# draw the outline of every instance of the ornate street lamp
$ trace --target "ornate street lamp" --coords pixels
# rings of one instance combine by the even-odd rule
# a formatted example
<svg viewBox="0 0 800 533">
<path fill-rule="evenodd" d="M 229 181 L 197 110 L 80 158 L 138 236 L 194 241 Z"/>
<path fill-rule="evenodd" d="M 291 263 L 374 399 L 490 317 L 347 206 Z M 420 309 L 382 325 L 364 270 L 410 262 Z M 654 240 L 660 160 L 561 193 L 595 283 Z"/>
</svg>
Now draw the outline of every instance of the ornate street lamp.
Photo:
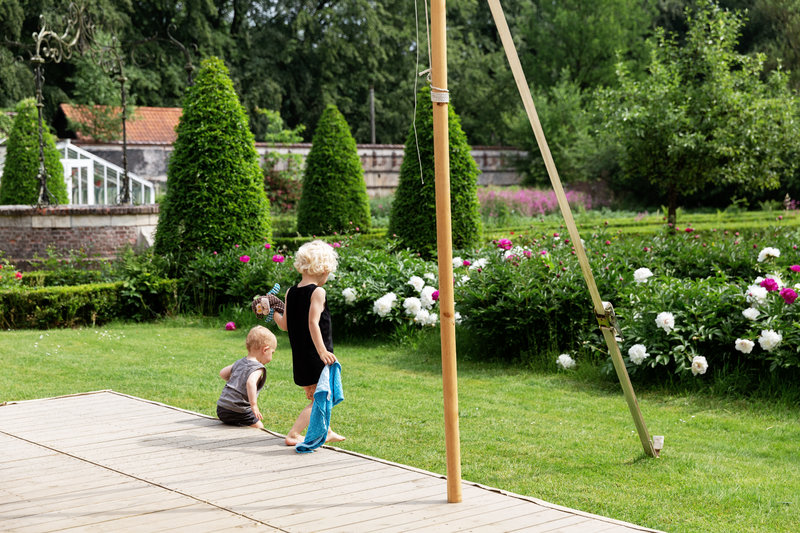
<svg viewBox="0 0 800 533">
<path fill-rule="evenodd" d="M 83 4 L 70 3 L 68 10 L 67 23 L 66 28 L 62 34 L 58 34 L 46 27 L 43 15 L 40 15 L 41 29 L 33 34 L 35 48 L 31 58 L 34 67 L 36 98 L 38 117 L 39 158 L 40 164 L 37 179 L 39 183 L 38 206 L 45 206 L 55 202 L 55 197 L 47 188 L 47 174 L 44 153 L 43 116 L 43 99 L 42 88 L 44 81 L 44 64 L 49 61 L 57 63 L 70 58 L 74 49 L 81 51 L 87 48 L 93 31 L 93 27 Z"/>
</svg>

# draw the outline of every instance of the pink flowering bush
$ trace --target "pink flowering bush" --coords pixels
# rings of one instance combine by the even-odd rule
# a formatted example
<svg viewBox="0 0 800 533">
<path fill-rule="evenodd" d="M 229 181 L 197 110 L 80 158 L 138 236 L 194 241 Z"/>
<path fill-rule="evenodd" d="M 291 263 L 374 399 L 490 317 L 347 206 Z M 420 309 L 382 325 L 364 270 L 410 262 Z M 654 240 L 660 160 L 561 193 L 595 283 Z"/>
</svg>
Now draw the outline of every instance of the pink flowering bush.
<svg viewBox="0 0 800 533">
<path fill-rule="evenodd" d="M 559 208 L 555 194 L 551 189 L 543 190 L 512 187 L 495 188 L 489 187 L 479 187 L 478 192 L 478 197 L 481 208 L 482 216 L 502 216 L 506 214 L 516 214 L 528 217 L 556 212 Z M 588 210 L 593 207 L 592 200 L 587 194 L 568 190 L 566 194 L 567 199 L 572 207 Z"/>
</svg>

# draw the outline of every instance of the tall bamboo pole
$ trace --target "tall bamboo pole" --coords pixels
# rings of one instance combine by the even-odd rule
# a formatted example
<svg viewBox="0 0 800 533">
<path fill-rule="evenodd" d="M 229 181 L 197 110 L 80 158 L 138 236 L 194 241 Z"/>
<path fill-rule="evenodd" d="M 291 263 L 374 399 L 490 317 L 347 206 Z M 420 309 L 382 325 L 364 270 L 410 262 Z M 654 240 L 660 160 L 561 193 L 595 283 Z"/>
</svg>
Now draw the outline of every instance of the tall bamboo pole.
<svg viewBox="0 0 800 533">
<path fill-rule="evenodd" d="M 449 143 L 446 38 L 445 0 L 431 0 L 431 66 L 432 86 L 435 183 L 440 319 L 446 452 L 447 460 L 447 495 L 449 503 L 457 503 L 462 501 L 456 355 L 454 298 L 449 160 Z"/>
</svg>

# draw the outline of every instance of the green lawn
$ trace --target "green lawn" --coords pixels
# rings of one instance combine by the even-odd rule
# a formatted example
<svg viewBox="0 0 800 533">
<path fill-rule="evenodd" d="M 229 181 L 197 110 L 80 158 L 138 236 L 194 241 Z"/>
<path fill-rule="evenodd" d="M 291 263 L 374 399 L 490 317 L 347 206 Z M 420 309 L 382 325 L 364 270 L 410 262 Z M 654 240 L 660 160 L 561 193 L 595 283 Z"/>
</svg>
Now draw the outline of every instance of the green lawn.
<svg viewBox="0 0 800 533">
<path fill-rule="evenodd" d="M 459 368 L 462 478 L 582 510 L 668 531 L 705 532 L 759 532 L 796 531 L 800 520 L 800 408 L 691 394 L 679 395 L 638 391 L 641 408 L 651 434 L 666 435 L 661 459 L 646 458 L 617 383 L 592 378 L 591 372 L 542 374 L 511 367 L 460 361 Z M 217 371 L 244 354 L 245 328 L 232 332 L 183 318 L 151 324 L 115 324 L 95 329 L 0 332 L 0 402 L 45 397 L 108 388 L 211 415 L 222 384 Z M 335 350 L 342 363 L 345 401 L 333 411 L 333 429 L 347 436 L 344 448 L 440 473 L 445 472 L 445 459 L 439 354 L 425 343 L 401 346 L 385 342 L 339 342 Z M 292 383 L 288 338 L 279 334 L 279 346 L 268 373 L 267 385 L 259 401 L 267 428 L 284 434 L 305 402 L 302 391 Z M 53 413 L 53 424 L 58 424 L 58 413 Z"/>
</svg>

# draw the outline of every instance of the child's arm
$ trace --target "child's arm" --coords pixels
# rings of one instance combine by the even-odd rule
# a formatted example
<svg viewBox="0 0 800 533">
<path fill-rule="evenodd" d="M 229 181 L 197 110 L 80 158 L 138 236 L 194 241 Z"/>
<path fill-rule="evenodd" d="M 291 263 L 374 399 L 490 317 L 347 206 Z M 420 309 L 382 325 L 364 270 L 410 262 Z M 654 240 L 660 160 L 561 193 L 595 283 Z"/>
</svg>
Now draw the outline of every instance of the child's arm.
<svg viewBox="0 0 800 533">
<path fill-rule="evenodd" d="M 251 373 L 246 382 L 246 387 L 249 403 L 257 420 L 262 420 L 263 418 L 262 414 L 261 414 L 257 404 L 257 394 L 258 382 L 265 371 L 264 369 L 260 369 Z"/>
<path fill-rule="evenodd" d="M 276 311 L 273 314 L 273 319 L 280 329 L 287 332 L 287 322 L 285 312 L 286 314 L 286 303 L 284 303 L 284 311 L 282 315 Z M 287 288 L 287 292 L 284 296 L 284 302 L 288 302 L 288 294 L 289 290 Z"/>
<path fill-rule="evenodd" d="M 232 367 L 234 365 L 230 365 L 225 367 L 219 372 L 220 377 L 227 382 L 230 379 Z"/>
<path fill-rule="evenodd" d="M 317 287 L 312 294 L 309 312 L 309 320 L 308 325 L 310 334 L 313 342 L 321 359 L 326 365 L 331 364 L 337 361 L 335 355 L 326 349 L 319 325 L 320 317 L 324 308 L 326 292 L 323 288 Z"/>
<path fill-rule="evenodd" d="M 286 319 L 285 314 L 279 314 L 276 310 L 273 315 L 273 319 L 278 326 L 281 330 L 286 331 L 287 329 L 287 323 Z"/>
</svg>

